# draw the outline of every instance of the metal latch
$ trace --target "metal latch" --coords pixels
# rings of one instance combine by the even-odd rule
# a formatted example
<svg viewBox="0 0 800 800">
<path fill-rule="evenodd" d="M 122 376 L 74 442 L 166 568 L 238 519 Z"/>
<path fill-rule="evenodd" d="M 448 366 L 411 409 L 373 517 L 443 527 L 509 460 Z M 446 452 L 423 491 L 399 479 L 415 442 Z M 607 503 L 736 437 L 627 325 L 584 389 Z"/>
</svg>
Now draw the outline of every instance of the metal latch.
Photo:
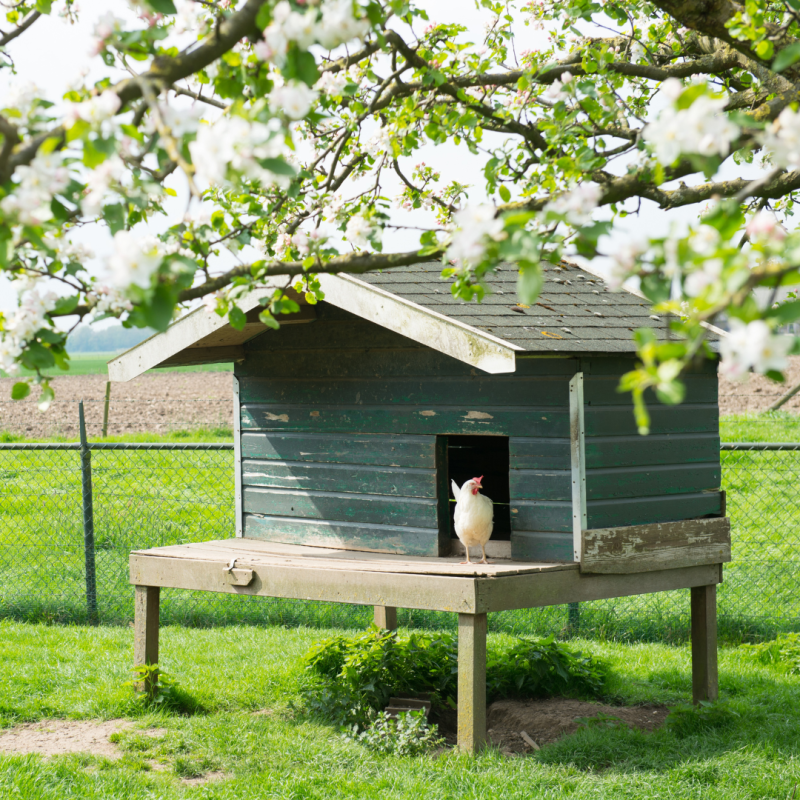
<svg viewBox="0 0 800 800">
<path fill-rule="evenodd" d="M 234 557 L 228 565 L 223 570 L 227 583 L 236 586 L 247 586 L 252 582 L 254 575 L 253 569 L 239 568 L 234 568 L 238 557 Z"/>
</svg>

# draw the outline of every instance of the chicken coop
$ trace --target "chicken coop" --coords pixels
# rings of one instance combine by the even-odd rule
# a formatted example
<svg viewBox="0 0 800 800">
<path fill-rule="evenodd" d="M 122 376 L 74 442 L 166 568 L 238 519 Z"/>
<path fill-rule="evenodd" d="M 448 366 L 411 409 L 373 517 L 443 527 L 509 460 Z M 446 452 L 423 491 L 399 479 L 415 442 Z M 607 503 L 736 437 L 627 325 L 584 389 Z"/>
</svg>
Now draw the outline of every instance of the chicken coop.
<svg viewBox="0 0 800 800">
<path fill-rule="evenodd" d="M 627 292 L 610 293 L 597 276 L 566 262 L 546 266 L 543 292 L 532 307 L 517 303 L 515 268 L 499 268 L 481 304 L 454 299 L 434 263 L 360 276 L 321 276 L 325 299 L 284 318 L 278 331 L 259 323 L 258 293 L 252 293 L 242 331 L 200 308 L 109 363 L 110 380 L 126 381 L 153 367 L 234 362 L 236 538 L 131 553 L 131 580 L 137 591 L 137 664 L 157 662 L 159 587 L 167 587 L 357 603 L 376 606 L 376 622 L 392 628 L 397 606 L 459 613 L 459 744 L 471 751 L 485 738 L 485 641 L 487 612 L 679 589 L 691 589 L 694 699 L 716 697 L 716 588 L 730 554 L 730 531 L 721 490 L 716 360 L 699 361 L 686 377 L 686 401 L 673 407 L 648 397 L 651 427 L 648 437 L 637 433 L 629 396 L 617 392 L 620 377 L 636 364 L 632 330 L 648 325 L 662 338 L 668 335 L 667 320 L 653 315 L 646 300 Z M 451 479 L 458 483 L 483 474 L 483 492 L 494 502 L 494 532 L 486 549 L 491 563 L 462 565 L 463 549 L 454 531 Z"/>
</svg>

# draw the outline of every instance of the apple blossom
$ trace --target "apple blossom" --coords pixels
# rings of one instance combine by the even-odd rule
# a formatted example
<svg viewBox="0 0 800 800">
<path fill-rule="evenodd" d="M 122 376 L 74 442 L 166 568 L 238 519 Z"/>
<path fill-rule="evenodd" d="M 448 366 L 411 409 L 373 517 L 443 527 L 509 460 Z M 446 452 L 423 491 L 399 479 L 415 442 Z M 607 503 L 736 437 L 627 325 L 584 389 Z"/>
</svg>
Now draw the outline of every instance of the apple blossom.
<svg viewBox="0 0 800 800">
<path fill-rule="evenodd" d="M 270 110 L 275 113 L 283 112 L 289 119 L 296 120 L 304 118 L 309 112 L 318 95 L 316 91 L 299 81 L 292 82 L 273 88 L 269 98 Z"/>
<path fill-rule="evenodd" d="M 366 249 L 370 244 L 369 239 L 377 234 L 377 230 L 373 225 L 372 221 L 360 214 L 355 214 L 348 220 L 345 231 L 345 235 L 352 245 L 358 249 Z"/>
<path fill-rule="evenodd" d="M 567 192 L 560 195 L 545 206 L 545 211 L 564 216 L 569 224 L 576 226 L 587 225 L 592 219 L 592 213 L 596 208 L 602 195 L 602 188 L 595 184 L 584 183 Z"/>
<path fill-rule="evenodd" d="M 138 236 L 132 232 L 123 230 L 117 232 L 114 236 L 114 253 L 108 260 L 107 265 L 112 286 L 121 290 L 125 290 L 134 285 L 142 287 L 148 286 L 152 275 L 156 272 L 162 261 L 163 255 L 161 242 L 153 236 Z"/>
</svg>

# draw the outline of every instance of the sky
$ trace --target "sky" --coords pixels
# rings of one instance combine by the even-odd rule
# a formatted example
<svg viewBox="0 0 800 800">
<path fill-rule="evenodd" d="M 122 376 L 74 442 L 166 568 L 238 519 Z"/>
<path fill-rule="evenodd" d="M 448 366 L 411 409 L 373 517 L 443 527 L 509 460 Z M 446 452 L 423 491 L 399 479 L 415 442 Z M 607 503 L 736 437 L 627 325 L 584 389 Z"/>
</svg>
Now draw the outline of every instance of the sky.
<svg viewBox="0 0 800 800">
<path fill-rule="evenodd" d="M 55 14 L 39 20 L 31 30 L 7 47 L 16 64 L 17 74 L 11 81 L 32 81 L 42 88 L 50 100 L 60 97 L 72 81 L 86 68 L 93 64 L 89 79 L 100 77 L 108 71 L 99 59 L 89 57 L 92 31 L 96 20 L 109 9 L 122 18 L 131 16 L 126 3 L 120 1 L 80 0 L 80 20 L 75 24 L 69 24 Z M 413 162 L 423 161 L 441 171 L 443 184 L 454 179 L 472 185 L 468 202 L 478 203 L 486 200 L 482 187 L 481 160 L 471 156 L 465 147 L 450 143 L 440 146 L 426 145 Z M 666 233 L 671 226 L 682 227 L 696 218 L 699 209 L 692 207 L 666 213 L 649 201 L 642 201 L 640 214 L 618 222 L 612 238 L 601 242 L 601 249 L 608 254 L 627 239 Z M 473 41 L 482 37 L 486 13 L 464 0 L 424 0 L 417 4 L 427 9 L 431 20 L 443 23 L 459 23 L 466 26 Z M 111 250 L 110 236 L 103 226 L 87 226 L 70 237 L 91 247 L 98 257 L 90 267 L 98 276 L 103 273 L 103 259 Z M 175 172 L 167 181 L 167 186 L 176 190 L 178 197 L 170 203 L 171 220 L 162 219 L 149 226 L 149 232 L 157 232 L 183 216 L 188 196 L 184 178 Z M 418 245 L 418 232 L 402 231 L 385 231 L 384 252 L 412 249 Z M 532 49 L 544 46 L 545 35 L 521 24 L 515 29 L 518 49 Z M 432 221 L 432 213 L 420 211 L 409 213 L 392 210 L 402 224 L 425 225 Z M 0 276 L 0 310 L 7 310 L 16 304 L 14 293 L 6 279 Z M 393 198 L 401 189 L 400 181 L 390 169 L 385 173 L 384 194 Z M 739 166 L 725 166 L 720 177 L 726 179 L 750 173 L 755 177 L 759 171 L 751 166 L 744 174 Z M 9 83 L 8 70 L 0 72 L 0 92 L 5 93 Z M 608 258 L 597 258 L 591 266 L 602 274 L 606 267 Z M 616 170 L 624 172 L 625 162 L 616 162 Z M 141 225 L 137 230 L 147 232 Z M 691 184 L 693 176 L 685 180 Z"/>
</svg>

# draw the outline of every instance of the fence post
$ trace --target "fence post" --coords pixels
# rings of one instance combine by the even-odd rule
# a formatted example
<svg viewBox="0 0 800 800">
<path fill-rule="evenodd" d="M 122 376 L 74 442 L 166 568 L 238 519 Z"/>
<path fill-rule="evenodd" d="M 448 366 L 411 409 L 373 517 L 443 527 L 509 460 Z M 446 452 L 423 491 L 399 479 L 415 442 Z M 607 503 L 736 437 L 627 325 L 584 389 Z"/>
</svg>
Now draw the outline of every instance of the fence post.
<svg viewBox="0 0 800 800">
<path fill-rule="evenodd" d="M 102 431 L 102 437 L 106 438 L 108 434 L 108 425 L 109 409 L 111 385 L 110 381 L 107 381 L 106 384 L 104 406 L 104 411 Z"/>
<path fill-rule="evenodd" d="M 96 576 L 94 530 L 91 465 L 91 452 L 88 444 L 86 432 L 83 401 L 79 401 L 79 427 L 82 482 L 83 516 L 86 596 L 89 622 L 94 625 L 98 624 L 98 615 L 96 589 Z"/>
</svg>

